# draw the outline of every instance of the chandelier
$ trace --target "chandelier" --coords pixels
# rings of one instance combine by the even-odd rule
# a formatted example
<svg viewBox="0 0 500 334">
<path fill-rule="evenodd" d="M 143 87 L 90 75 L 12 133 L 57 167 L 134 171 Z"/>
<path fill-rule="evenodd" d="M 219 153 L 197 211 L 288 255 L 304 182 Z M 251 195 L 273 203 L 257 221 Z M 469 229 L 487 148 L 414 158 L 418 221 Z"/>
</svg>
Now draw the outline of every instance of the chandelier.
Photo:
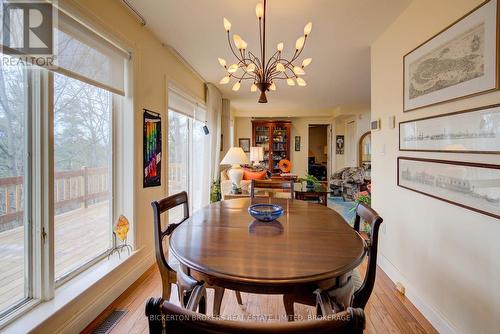
<svg viewBox="0 0 500 334">
<path fill-rule="evenodd" d="M 303 87 L 308 84 L 301 76 L 305 75 L 304 68 L 312 62 L 312 58 L 307 58 L 303 60 L 300 67 L 295 63 L 303 51 L 307 38 L 311 32 L 312 26 L 311 22 L 307 23 L 304 29 L 304 35 L 297 39 L 293 56 L 289 60 L 283 56 L 284 42 L 277 43 L 277 51 L 268 59 L 266 59 L 266 6 L 267 0 L 262 1 L 264 2 L 256 4 L 256 15 L 258 20 L 259 30 L 259 34 L 260 54 L 257 56 L 247 49 L 248 45 L 239 35 L 233 33 L 234 48 L 230 37 L 231 23 L 225 17 L 223 20 L 224 28 L 227 34 L 228 41 L 231 51 L 238 61 L 230 65 L 223 58 L 218 58 L 220 65 L 224 67 L 227 71 L 226 75 L 220 80 L 220 84 L 228 84 L 232 79 L 236 80 L 232 88 L 233 91 L 239 91 L 242 81 L 252 80 L 251 92 L 261 91 L 258 103 L 267 103 L 266 91 L 276 91 L 276 81 L 285 79 L 289 87 L 297 85 Z"/>
</svg>

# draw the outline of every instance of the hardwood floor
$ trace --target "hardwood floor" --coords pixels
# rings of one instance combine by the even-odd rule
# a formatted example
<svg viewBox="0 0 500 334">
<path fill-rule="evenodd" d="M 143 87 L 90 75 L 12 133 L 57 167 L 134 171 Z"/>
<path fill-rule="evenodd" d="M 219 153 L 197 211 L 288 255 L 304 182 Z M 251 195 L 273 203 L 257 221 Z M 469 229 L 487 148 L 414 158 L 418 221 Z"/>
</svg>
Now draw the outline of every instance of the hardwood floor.
<svg viewBox="0 0 500 334">
<path fill-rule="evenodd" d="M 438 333 L 433 327 L 413 305 L 403 296 L 396 291 L 393 283 L 382 270 L 378 268 L 375 287 L 365 310 L 367 315 L 366 333 Z M 129 311 L 125 316 L 110 333 L 131 333 L 144 334 L 148 333 L 147 320 L 144 314 L 145 303 L 151 296 L 161 296 L 161 282 L 159 272 L 154 265 L 137 281 L 118 298 L 81 333 L 90 333 L 115 309 L 125 309 Z M 282 297 L 278 295 L 259 295 L 242 293 L 243 303 L 242 307 L 238 305 L 234 293 L 226 292 L 222 305 L 221 312 L 222 316 L 238 315 L 251 321 L 260 321 L 264 318 L 270 321 L 277 321 L 285 317 L 285 312 L 282 302 Z M 306 318 L 316 311 L 311 307 L 295 304 L 295 310 L 296 314 Z M 209 307 L 207 307 L 210 313 L 213 299 L 212 289 L 208 289 Z M 172 289 L 171 301 L 178 302 L 176 289 Z M 366 265 L 362 264 L 361 271 L 363 272 Z"/>
</svg>

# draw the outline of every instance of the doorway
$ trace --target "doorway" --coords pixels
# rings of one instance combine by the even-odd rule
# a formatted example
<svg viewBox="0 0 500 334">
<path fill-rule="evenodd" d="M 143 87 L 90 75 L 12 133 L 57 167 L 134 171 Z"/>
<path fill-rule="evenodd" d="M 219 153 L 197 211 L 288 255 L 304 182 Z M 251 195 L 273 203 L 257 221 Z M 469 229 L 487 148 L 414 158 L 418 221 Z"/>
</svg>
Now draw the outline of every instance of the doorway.
<svg viewBox="0 0 500 334">
<path fill-rule="evenodd" d="M 308 174 L 315 176 L 319 181 L 327 181 L 327 172 L 329 148 L 328 142 L 329 125 L 325 124 L 310 124 L 308 131 Z"/>
</svg>

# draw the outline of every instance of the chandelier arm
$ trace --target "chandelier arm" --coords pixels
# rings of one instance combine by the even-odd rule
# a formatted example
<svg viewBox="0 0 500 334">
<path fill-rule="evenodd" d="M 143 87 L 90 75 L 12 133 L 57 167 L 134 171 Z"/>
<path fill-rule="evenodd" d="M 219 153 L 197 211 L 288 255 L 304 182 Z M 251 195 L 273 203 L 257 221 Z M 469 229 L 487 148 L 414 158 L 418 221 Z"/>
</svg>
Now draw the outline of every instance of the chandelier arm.
<svg viewBox="0 0 500 334">
<path fill-rule="evenodd" d="M 236 53 L 233 48 L 232 43 L 231 45 L 230 35 L 229 31 L 227 32 L 229 47 L 230 45 L 230 49 L 235 57 L 240 61 L 241 61 L 241 60 Z"/>
<path fill-rule="evenodd" d="M 238 64 L 242 63 L 246 66 L 248 66 L 247 63 L 247 61 L 254 64 L 257 68 L 257 63 L 255 63 L 255 61 L 250 58 L 243 58 Z"/>
<path fill-rule="evenodd" d="M 278 61 L 279 63 L 279 59 L 277 58 L 279 51 L 277 51 L 269 60 L 269 71 L 271 71 L 273 67 L 277 64 Z"/>
<path fill-rule="evenodd" d="M 249 74 L 245 72 L 241 77 L 239 77 L 235 75 L 231 76 L 234 78 L 240 80 L 238 81 L 246 80 L 255 79 L 251 76 L 249 77 L 245 77 L 246 74 Z"/>
<path fill-rule="evenodd" d="M 277 58 L 279 52 L 277 52 L 270 58 L 269 62 L 270 62 L 269 71 L 271 74 L 275 72 L 275 66 L 276 66 L 279 61 L 280 63 L 281 58 Z M 274 61 L 271 62 L 271 60 L 272 60 Z"/>
<path fill-rule="evenodd" d="M 254 58 L 254 64 L 256 59 L 259 65 L 258 67 L 257 65 L 258 68 L 263 69 L 263 67 L 260 59 L 256 57 L 253 53 L 249 51 L 248 54 Z"/>
<path fill-rule="evenodd" d="M 296 76 L 295 75 L 291 69 L 287 67 L 286 68 L 284 72 L 276 72 L 276 70 L 273 74 L 273 80 L 276 79 L 285 80 L 290 78 L 286 72 L 286 69 L 290 70 L 292 74 L 292 76 Z M 285 75 L 285 78 L 281 77 L 278 76 L 282 74 Z"/>
<path fill-rule="evenodd" d="M 303 46 L 299 52 L 296 51 L 296 55 L 293 58 L 291 62 L 295 61 L 301 54 L 305 48 L 307 41 L 307 35 L 305 35 L 304 42 Z"/>
<path fill-rule="evenodd" d="M 286 80 L 290 77 L 274 77 L 273 80 Z"/>
</svg>

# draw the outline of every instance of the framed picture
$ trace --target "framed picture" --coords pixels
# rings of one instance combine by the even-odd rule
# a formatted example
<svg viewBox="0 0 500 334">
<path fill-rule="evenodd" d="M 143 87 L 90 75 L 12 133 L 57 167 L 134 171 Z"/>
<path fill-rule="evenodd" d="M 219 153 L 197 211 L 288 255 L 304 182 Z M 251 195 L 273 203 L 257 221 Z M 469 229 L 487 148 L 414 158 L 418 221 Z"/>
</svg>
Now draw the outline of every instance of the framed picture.
<svg viewBox="0 0 500 334">
<path fill-rule="evenodd" d="M 294 145 L 295 147 L 295 151 L 300 151 L 301 145 L 301 137 L 299 136 L 295 136 L 295 141 Z"/>
<path fill-rule="evenodd" d="M 242 148 L 244 152 L 250 152 L 250 138 L 240 138 L 239 141 L 239 147 L 241 147 Z"/>
<path fill-rule="evenodd" d="M 148 110 L 144 110 L 143 123 L 143 187 L 153 187 L 161 185 L 161 166 L 162 152 L 161 129 L 161 118 L 159 114 L 152 112 Z"/>
<path fill-rule="evenodd" d="M 493 217 L 500 219 L 500 165 L 493 165 L 453 161 L 398 157 L 398 186 L 404 188 L 468 209 Z"/>
<path fill-rule="evenodd" d="M 399 123 L 399 150 L 404 151 L 452 152 L 461 153 L 479 153 L 500 154 L 500 104 L 493 105 L 446 114 L 418 119 Z"/>
<path fill-rule="evenodd" d="M 345 138 L 344 135 L 337 135 L 336 138 L 336 154 L 343 155 L 344 153 L 345 142 Z"/>
<path fill-rule="evenodd" d="M 457 21 L 404 56 L 404 112 L 443 102 L 480 94 L 499 89 L 499 43 L 498 27 L 499 10 L 497 0 L 488 0 Z"/>
</svg>

